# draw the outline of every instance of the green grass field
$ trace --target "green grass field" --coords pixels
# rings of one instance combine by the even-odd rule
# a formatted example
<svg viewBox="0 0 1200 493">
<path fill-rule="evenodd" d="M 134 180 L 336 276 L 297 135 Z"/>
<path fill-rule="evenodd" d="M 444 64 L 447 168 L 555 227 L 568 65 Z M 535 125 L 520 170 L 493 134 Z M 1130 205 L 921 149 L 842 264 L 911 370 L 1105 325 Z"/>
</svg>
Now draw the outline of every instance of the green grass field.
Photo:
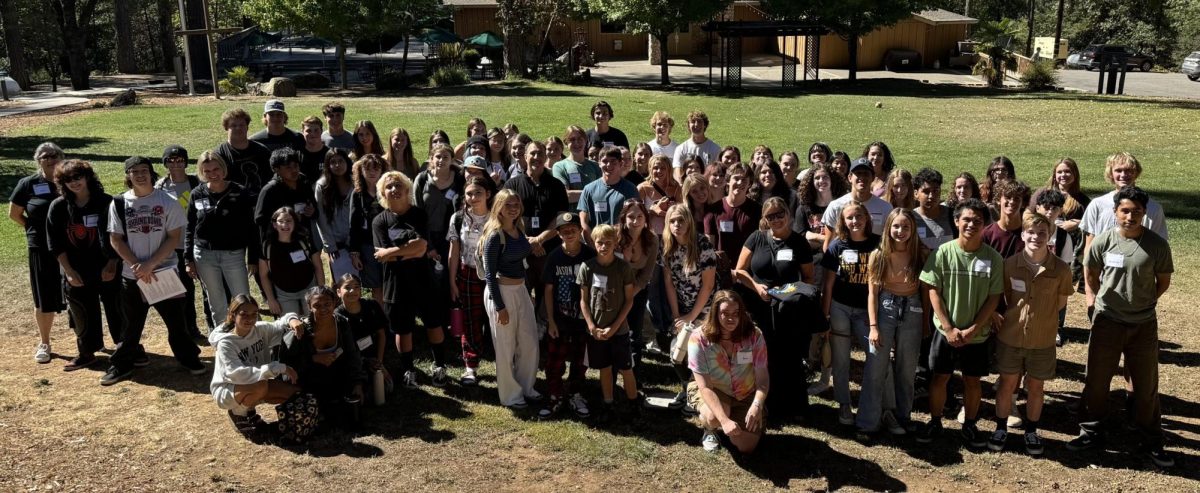
<svg viewBox="0 0 1200 493">
<path fill-rule="evenodd" d="M 700 452 L 698 428 L 677 418 L 652 413 L 643 423 L 596 427 L 570 420 L 538 423 L 496 406 L 492 367 L 484 366 L 481 389 L 429 389 L 366 415 L 377 422 L 363 436 L 322 438 L 316 450 L 305 454 L 240 441 L 205 394 L 208 382 L 178 377 L 168 363 L 153 363 L 164 370 L 96 393 L 98 372 L 61 373 L 58 363 L 36 366 L 28 358 L 34 339 L 24 281 L 24 237 L 11 221 L 0 221 L 0 270 L 14 280 L 0 295 L 14 301 L 0 307 L 1 329 L 12 342 L 0 347 L 0 424 L 11 431 L 0 435 L 0 450 L 20 446 L 16 461 L 0 467 L 0 489 L 39 487 L 64 474 L 68 486 L 92 488 L 74 476 L 117 467 L 125 460 L 153 461 L 162 467 L 126 470 L 120 478 L 158 489 L 276 490 L 334 484 L 353 491 L 398 483 L 436 490 L 479 488 L 506 490 L 724 490 L 772 488 L 896 490 L 1192 490 L 1196 487 L 1200 425 L 1195 377 L 1197 338 L 1189 328 L 1191 298 L 1200 292 L 1193 274 L 1200 263 L 1200 192 L 1189 167 L 1200 161 L 1198 103 L 1067 94 L 998 93 L 889 81 L 828 88 L 841 94 L 762 93 L 737 96 L 510 83 L 373 98 L 342 97 L 349 127 L 359 119 L 371 119 L 384 137 L 395 126 L 407 128 L 419 148 L 433 129 L 445 129 L 455 141 L 464 138 L 467 119 L 479 115 L 492 127 L 512 122 L 536 139 L 559 134 L 571 123 L 589 127 L 588 110 L 597 99 L 609 100 L 617 112 L 612 123 L 636 142 L 652 138 L 648 120 L 655 110 L 669 111 L 676 120 L 675 140 L 686 137 L 684 120 L 689 110 L 704 110 L 712 122 L 708 136 L 722 145 L 738 145 L 745 155 L 760 142 L 776 151 L 803 150 L 818 139 L 855 155 L 871 140 L 888 142 L 899 165 L 914 171 L 929 165 L 951 176 L 965 169 L 981 177 L 992 157 L 1003 154 L 1015 161 L 1018 177 L 1037 187 L 1044 184 L 1056 159 L 1069 155 L 1081 164 L 1085 192 L 1095 197 L 1111 189 L 1101 178 L 1105 156 L 1118 151 L 1133 152 L 1147 169 L 1139 183 L 1166 208 L 1176 263 L 1175 283 L 1160 305 L 1163 345 L 1161 390 L 1171 449 L 1182 453 L 1176 470 L 1160 473 L 1115 443 L 1115 453 L 1078 456 L 1061 449 L 1077 428 L 1065 406 L 1081 391 L 1086 351 L 1081 297 L 1073 297 L 1068 322 L 1073 343 L 1060 351 L 1060 380 L 1047 387 L 1047 459 L 1031 459 L 1012 445 L 1006 454 L 966 451 L 949 435 L 938 450 L 923 449 L 908 440 L 868 446 L 836 428 L 836 406 L 827 396 L 816 399 L 811 421 L 772 431 L 758 456 L 743 459 Z M 96 163 L 110 192 L 122 190 L 120 161 L 137 153 L 158 159 L 165 144 L 180 143 L 194 156 L 221 143 L 220 112 L 239 105 L 256 115 L 265 97 L 78 111 L 0 130 L 0 189 L 6 198 L 16 180 L 33 171 L 32 151 L 41 140 L 56 140 L 71 156 Z M 301 97 L 287 100 L 293 128 L 332 97 Z M 665 389 L 673 379 L 660 358 L 649 369 L 649 385 Z M 70 333 L 61 317 L 55 327 L 56 350 L 71 353 Z M 161 329 L 148 332 L 151 352 L 169 355 Z M 45 448 L 61 442 L 91 462 L 79 462 Z M 139 421 L 123 420 L 132 405 L 139 409 Z"/>
</svg>

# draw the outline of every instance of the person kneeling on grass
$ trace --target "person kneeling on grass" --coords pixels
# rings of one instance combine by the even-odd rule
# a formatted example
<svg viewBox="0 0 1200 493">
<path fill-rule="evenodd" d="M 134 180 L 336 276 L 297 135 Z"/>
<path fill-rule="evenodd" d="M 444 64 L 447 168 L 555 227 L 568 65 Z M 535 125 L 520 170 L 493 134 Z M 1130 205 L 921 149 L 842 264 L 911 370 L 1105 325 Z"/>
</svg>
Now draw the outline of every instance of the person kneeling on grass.
<svg viewBox="0 0 1200 493">
<path fill-rule="evenodd" d="M 298 376 L 295 369 L 273 359 L 274 350 L 283 342 L 284 335 L 289 329 L 295 331 L 302 330 L 303 323 L 295 314 L 289 313 L 273 322 L 259 322 L 259 304 L 247 294 L 238 294 L 233 298 L 225 321 L 209 335 L 210 345 L 215 348 L 214 371 L 210 386 L 210 391 L 219 408 L 227 410 L 235 428 L 244 433 L 254 432 L 263 422 L 254 409 L 259 403 L 282 404 L 300 390 Z"/>
<path fill-rule="evenodd" d="M 770 386 L 766 344 L 762 334 L 752 321 L 740 296 L 730 290 L 722 290 L 715 295 L 711 307 L 710 315 L 699 330 L 693 331 L 688 342 L 688 362 L 698 387 L 696 407 L 704 430 L 702 444 L 705 451 L 714 452 L 720 447 L 717 431 L 723 432 L 738 451 L 745 454 L 753 452 L 765 431 L 764 418 L 764 406 Z"/>
<path fill-rule="evenodd" d="M 284 337 L 285 348 L 281 357 L 282 362 L 294 368 L 301 382 L 301 389 L 315 396 L 320 405 L 321 422 L 333 417 L 335 422 L 353 429 L 357 423 L 357 407 L 362 401 L 365 376 L 361 354 L 356 343 L 354 332 L 348 319 L 334 312 L 340 299 L 331 287 L 317 286 L 306 291 L 304 300 L 311 313 L 302 319 L 303 326 Z"/>
<path fill-rule="evenodd" d="M 596 258 L 587 261 L 580 269 L 577 278 L 581 291 L 581 311 L 588 327 L 588 332 L 591 337 L 588 342 L 587 365 L 600 371 L 600 380 L 606 415 L 611 415 L 614 397 L 613 369 L 620 371 L 626 396 L 631 403 L 630 410 L 636 414 L 640 404 L 633 368 L 629 334 L 630 328 L 626 320 L 633 305 L 635 271 L 629 264 L 615 255 L 618 242 L 617 229 L 607 224 L 601 224 L 591 231 L 596 250 Z"/>
<path fill-rule="evenodd" d="M 1026 451 L 1031 455 L 1042 455 L 1043 443 L 1037 432 L 1044 400 L 1043 384 L 1055 376 L 1057 320 L 1054 315 L 1066 305 L 1068 297 L 1074 292 L 1070 268 L 1066 262 L 1050 254 L 1048 247 L 1053 221 L 1039 213 L 1029 213 L 1024 218 L 1022 228 L 1023 251 L 1006 259 L 1004 264 L 1006 308 L 997 337 L 996 358 L 1000 374 L 996 394 L 996 430 L 988 441 L 988 448 L 994 451 L 1003 451 L 1008 435 L 1008 418 L 1014 403 L 1014 396 L 1023 373 L 1028 396 L 1024 426 L 1024 440 Z"/>
</svg>

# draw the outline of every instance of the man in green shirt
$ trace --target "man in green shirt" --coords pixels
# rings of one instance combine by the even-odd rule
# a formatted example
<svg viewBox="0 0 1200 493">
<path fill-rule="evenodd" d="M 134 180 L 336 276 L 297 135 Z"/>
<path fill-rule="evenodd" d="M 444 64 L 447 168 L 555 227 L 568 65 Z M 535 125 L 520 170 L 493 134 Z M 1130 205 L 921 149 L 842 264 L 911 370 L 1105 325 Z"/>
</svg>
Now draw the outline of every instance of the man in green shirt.
<svg viewBox="0 0 1200 493">
<path fill-rule="evenodd" d="M 1133 388 L 1132 407 L 1135 425 L 1143 437 L 1142 450 L 1160 467 L 1172 467 L 1175 459 L 1163 447 L 1158 389 L 1158 326 L 1155 308 L 1158 300 L 1169 288 L 1173 271 L 1172 253 L 1168 241 L 1143 225 L 1149 201 L 1148 195 L 1136 186 L 1128 185 L 1119 189 L 1114 198 L 1115 227 L 1098 234 L 1087 247 L 1084 265 L 1090 305 L 1095 307 L 1088 350 L 1087 371 L 1082 399 L 1081 434 L 1066 445 L 1068 450 L 1077 451 L 1092 448 L 1103 439 L 1105 427 L 1101 424 L 1107 413 L 1110 384 L 1123 354 Z"/>
<path fill-rule="evenodd" d="M 992 248 L 983 243 L 983 233 L 989 213 L 987 206 L 977 199 L 968 199 L 957 206 L 954 212 L 955 225 L 959 233 L 957 240 L 941 245 L 928 259 L 919 278 L 927 285 L 935 329 L 930 354 L 930 366 L 934 374 L 929 390 L 930 422 L 916 438 L 919 443 L 930 443 L 942 430 L 942 415 L 947 393 L 946 385 L 956 367 L 963 373 L 965 420 L 961 434 L 970 446 L 978 448 L 986 445 L 987 439 L 976 429 L 981 397 L 980 378 L 988 373 L 988 355 L 986 341 L 989 335 L 991 318 L 1003 292 L 1003 258 Z"/>
</svg>

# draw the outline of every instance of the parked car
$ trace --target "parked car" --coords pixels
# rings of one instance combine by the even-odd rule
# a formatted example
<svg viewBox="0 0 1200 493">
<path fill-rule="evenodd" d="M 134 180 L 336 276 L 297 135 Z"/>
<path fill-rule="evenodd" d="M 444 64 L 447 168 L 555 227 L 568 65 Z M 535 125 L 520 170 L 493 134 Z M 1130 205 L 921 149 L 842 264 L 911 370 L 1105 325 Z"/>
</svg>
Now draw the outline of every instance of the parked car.
<svg viewBox="0 0 1200 493">
<path fill-rule="evenodd" d="M 1080 54 L 1079 61 L 1087 70 L 1092 70 L 1099 67 L 1101 55 L 1106 54 L 1124 54 L 1126 57 L 1126 66 L 1131 69 L 1136 68 L 1144 72 L 1150 71 L 1153 66 L 1153 61 L 1149 55 L 1142 54 L 1135 51 L 1128 47 L 1120 45 L 1108 45 L 1096 44 L 1087 46 Z"/>
<path fill-rule="evenodd" d="M 883 60 L 883 65 L 885 69 L 893 72 L 905 70 L 913 71 L 923 69 L 922 62 L 920 53 L 912 50 L 902 49 L 890 49 L 885 54 Z"/>
<path fill-rule="evenodd" d="M 1186 57 L 1181 65 L 1181 72 L 1185 74 L 1190 80 L 1195 81 L 1200 80 L 1200 51 L 1194 51 Z"/>
<path fill-rule="evenodd" d="M 1065 68 L 1070 69 L 1076 69 L 1083 68 L 1086 66 L 1080 62 L 1080 53 L 1071 53 L 1066 59 Z"/>
</svg>

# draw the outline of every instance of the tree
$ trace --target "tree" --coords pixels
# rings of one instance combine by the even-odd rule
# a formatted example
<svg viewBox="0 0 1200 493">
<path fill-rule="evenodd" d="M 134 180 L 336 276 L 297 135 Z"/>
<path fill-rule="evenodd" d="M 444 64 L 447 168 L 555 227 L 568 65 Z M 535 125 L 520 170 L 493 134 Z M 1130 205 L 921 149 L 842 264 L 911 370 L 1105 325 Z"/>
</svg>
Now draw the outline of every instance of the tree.
<svg viewBox="0 0 1200 493">
<path fill-rule="evenodd" d="M 912 14 L 929 8 L 934 4 L 934 0 L 766 0 L 765 6 L 767 11 L 783 18 L 815 20 L 847 41 L 850 61 L 849 72 L 849 80 L 856 80 L 858 63 L 858 42 L 860 37 L 880 28 L 893 25 L 902 20 L 909 18 Z"/>
<path fill-rule="evenodd" d="M 157 9 L 158 31 L 158 42 L 161 48 L 161 57 L 159 61 L 159 67 L 163 70 L 173 70 L 174 59 L 176 55 L 176 38 L 174 32 L 173 12 L 177 8 L 175 3 L 170 0 L 157 0 L 156 5 Z"/>
<path fill-rule="evenodd" d="M 87 57 L 92 19 L 96 11 L 97 0 L 82 0 L 82 4 L 74 0 L 46 0 L 54 14 L 68 62 L 71 83 L 74 90 L 90 89 L 89 77 L 90 73 Z"/>
<path fill-rule="evenodd" d="M 242 5 L 242 13 L 258 22 L 263 28 L 277 30 L 288 28 L 297 31 L 306 32 L 333 42 L 336 46 L 342 89 L 347 89 L 347 73 L 345 63 L 345 49 L 353 40 L 351 35 L 361 29 L 360 23 L 366 18 L 361 2 L 353 0 L 247 0 Z"/>
<path fill-rule="evenodd" d="M 374 36 L 397 35 L 403 40 L 404 45 L 401 66 L 401 73 L 407 73 L 407 66 L 409 49 L 408 38 L 421 26 L 432 24 L 438 19 L 446 16 L 444 11 L 438 0 L 364 0 L 366 18 L 362 28 L 366 34 Z"/>
<path fill-rule="evenodd" d="M 30 75 L 26 63 L 26 56 L 23 43 L 23 38 L 19 21 L 20 17 L 17 10 L 17 0 L 0 0 L 0 20 L 3 30 L 6 52 L 9 61 L 8 70 L 9 74 L 23 89 L 28 90 L 30 86 Z"/>
<path fill-rule="evenodd" d="M 661 62 L 660 84 L 666 85 L 670 84 L 668 68 L 668 37 L 681 27 L 693 22 L 700 22 L 710 20 L 734 2 L 730 0 L 588 0 L 592 11 L 603 12 L 603 16 L 611 22 L 625 23 L 627 32 L 647 34 L 654 38 L 659 45 Z"/>
<path fill-rule="evenodd" d="M 130 0 L 114 0 L 113 22 L 116 39 L 116 58 L 118 70 L 123 73 L 134 73 L 138 71 L 135 52 L 132 28 Z"/>
</svg>

